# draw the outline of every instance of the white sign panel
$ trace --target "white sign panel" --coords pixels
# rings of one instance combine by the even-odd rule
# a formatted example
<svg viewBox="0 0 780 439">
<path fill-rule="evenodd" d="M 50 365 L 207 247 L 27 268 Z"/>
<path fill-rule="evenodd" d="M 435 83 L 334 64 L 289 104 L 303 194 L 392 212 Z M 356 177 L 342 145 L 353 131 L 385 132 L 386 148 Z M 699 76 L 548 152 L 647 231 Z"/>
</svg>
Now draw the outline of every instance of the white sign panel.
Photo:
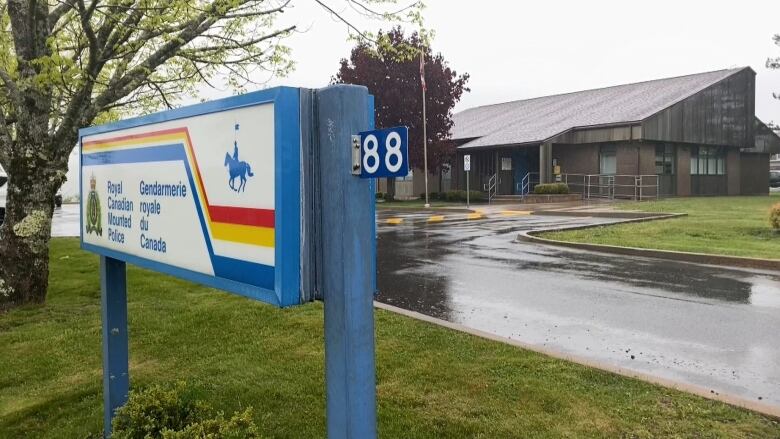
<svg viewBox="0 0 780 439">
<path fill-rule="evenodd" d="M 203 280 L 201 276 L 219 280 L 207 283 L 221 288 L 221 282 L 237 282 L 270 291 L 276 291 L 276 268 L 279 256 L 276 232 L 278 177 L 277 112 L 272 101 L 210 112 L 179 118 L 124 128 L 101 130 L 92 134 L 90 129 L 83 130 L 81 138 L 82 245 L 97 252 L 195 280 Z"/>
<path fill-rule="evenodd" d="M 464 164 L 464 171 L 470 171 L 471 169 L 470 158 L 470 154 L 469 156 L 468 154 L 463 156 Z"/>
</svg>

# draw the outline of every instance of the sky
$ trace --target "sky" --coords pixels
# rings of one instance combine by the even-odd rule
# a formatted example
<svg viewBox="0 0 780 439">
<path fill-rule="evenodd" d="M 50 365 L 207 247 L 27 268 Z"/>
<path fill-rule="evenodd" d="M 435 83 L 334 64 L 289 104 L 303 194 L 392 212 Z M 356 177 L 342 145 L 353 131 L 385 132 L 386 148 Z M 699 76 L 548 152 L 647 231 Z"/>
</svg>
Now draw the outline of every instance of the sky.
<svg viewBox="0 0 780 439">
<path fill-rule="evenodd" d="M 780 70 L 770 71 L 764 66 L 768 57 L 780 57 L 780 49 L 772 40 L 773 35 L 780 34 L 780 0 L 656 0 L 649 2 L 606 0 L 550 0 L 530 2 L 505 0 L 482 0 L 475 2 L 452 0 L 426 0 L 425 25 L 436 32 L 431 49 L 442 54 L 456 72 L 470 74 L 469 89 L 454 110 L 514 100 L 749 65 L 756 73 L 756 115 L 763 121 L 780 123 L 780 100 L 772 98 L 772 91 L 780 93 Z M 284 78 L 256 77 L 268 86 L 284 85 L 316 88 L 326 86 L 338 69 L 340 59 L 348 57 L 354 42 L 348 41 L 348 27 L 311 0 L 292 0 L 292 7 L 280 18 L 279 25 L 295 24 L 299 30 L 286 41 L 296 63 L 296 70 Z M 377 31 L 388 24 L 360 17 L 342 0 L 324 0 L 361 29 Z M 203 88 L 200 97 L 208 99 L 230 96 L 232 91 Z M 64 193 L 76 192 L 75 178 L 69 178 L 70 182 L 63 189 Z M 75 156 L 69 176 L 79 165 Z"/>
<path fill-rule="evenodd" d="M 756 114 L 763 120 L 780 122 L 780 100 L 773 99 L 772 91 L 780 93 L 780 71 L 766 70 L 765 63 L 768 56 L 780 57 L 780 49 L 772 40 L 772 35 L 780 33 L 780 0 L 723 0 L 656 0 L 649 2 L 599 0 L 581 1 L 547 0 L 539 2 L 488 0 L 473 2 L 450 0 L 426 0 L 425 25 L 436 32 L 432 47 L 435 52 L 441 52 L 457 72 L 469 72 L 471 92 L 464 95 L 456 110 L 494 103 L 749 65 L 756 71 Z M 325 86 L 337 70 L 341 58 L 347 57 L 353 44 L 345 40 L 346 25 L 335 20 L 311 0 L 294 0 L 294 9 L 284 18 L 307 30 L 295 35 L 288 41 L 297 64 L 296 71 L 286 78 L 273 79 L 270 83 L 313 87 Z M 329 4 L 346 15 L 356 16 L 341 0 L 329 0 Z M 362 28 L 377 30 L 383 25 L 375 21 L 355 19 Z"/>
</svg>

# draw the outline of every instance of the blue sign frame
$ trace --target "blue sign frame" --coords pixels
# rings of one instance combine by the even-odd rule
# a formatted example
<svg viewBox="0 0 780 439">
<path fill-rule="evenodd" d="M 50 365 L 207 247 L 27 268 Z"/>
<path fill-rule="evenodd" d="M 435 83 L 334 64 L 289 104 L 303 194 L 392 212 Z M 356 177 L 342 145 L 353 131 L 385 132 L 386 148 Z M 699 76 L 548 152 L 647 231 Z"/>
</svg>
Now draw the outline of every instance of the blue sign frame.
<svg viewBox="0 0 780 439">
<path fill-rule="evenodd" d="M 274 247 L 275 257 L 272 288 L 265 288 L 225 278 L 216 277 L 84 242 L 84 220 L 81 214 L 80 232 L 82 249 L 149 269 L 282 307 L 300 304 L 302 300 L 300 276 L 301 260 L 301 226 L 301 134 L 300 89 L 289 87 L 278 87 L 203 103 L 79 130 L 79 147 L 80 163 L 83 163 L 82 139 L 87 136 L 236 109 L 270 103 L 274 103 L 275 175 L 275 243 Z M 83 214 L 85 200 L 83 194 L 83 166 L 80 170 L 80 187 L 81 211 Z"/>
<path fill-rule="evenodd" d="M 360 178 L 369 178 L 404 177 L 409 174 L 408 140 L 408 128 L 404 126 L 368 131 L 359 133 L 361 143 L 360 148 L 361 167 Z M 388 153 L 388 140 L 396 139 L 398 143 L 397 156 L 401 161 L 399 169 L 394 171 L 387 167 Z M 372 157 L 367 159 L 366 148 L 366 141 L 371 135 L 376 142 L 375 148 L 372 148 Z M 373 166 L 377 167 L 373 171 L 367 166 Z"/>
</svg>

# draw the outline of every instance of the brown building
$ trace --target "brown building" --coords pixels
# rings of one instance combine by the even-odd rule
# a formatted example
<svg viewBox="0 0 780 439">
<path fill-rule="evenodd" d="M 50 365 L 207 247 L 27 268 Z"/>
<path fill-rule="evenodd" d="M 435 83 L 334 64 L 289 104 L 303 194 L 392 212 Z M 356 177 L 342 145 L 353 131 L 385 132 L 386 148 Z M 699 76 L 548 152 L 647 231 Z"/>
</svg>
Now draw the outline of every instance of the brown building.
<svg viewBox="0 0 780 439">
<path fill-rule="evenodd" d="M 470 185 L 472 189 L 483 190 L 500 195 L 522 195 L 532 191 L 537 182 L 567 181 L 572 191 L 591 196 L 642 198 L 663 196 L 768 194 L 770 154 L 780 152 L 780 137 L 755 117 L 755 71 L 746 67 L 617 86 L 472 108 L 454 115 L 453 139 L 458 143 L 457 158 L 451 177 L 453 188 L 464 189 L 466 175 L 463 169 L 463 155 L 468 154 L 471 160 Z"/>
</svg>

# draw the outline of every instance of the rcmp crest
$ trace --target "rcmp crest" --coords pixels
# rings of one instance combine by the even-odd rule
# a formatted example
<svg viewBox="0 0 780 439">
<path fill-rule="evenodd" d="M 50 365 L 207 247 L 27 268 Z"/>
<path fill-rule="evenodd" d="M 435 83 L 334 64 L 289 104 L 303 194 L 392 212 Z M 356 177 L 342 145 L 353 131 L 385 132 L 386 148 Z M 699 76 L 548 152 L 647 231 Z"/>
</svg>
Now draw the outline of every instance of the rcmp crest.
<svg viewBox="0 0 780 439">
<path fill-rule="evenodd" d="M 98 194 L 96 190 L 96 180 L 93 174 L 90 179 L 90 191 L 88 195 L 86 218 L 86 233 L 94 233 L 99 236 L 102 236 L 102 223 L 101 206 Z"/>
</svg>

